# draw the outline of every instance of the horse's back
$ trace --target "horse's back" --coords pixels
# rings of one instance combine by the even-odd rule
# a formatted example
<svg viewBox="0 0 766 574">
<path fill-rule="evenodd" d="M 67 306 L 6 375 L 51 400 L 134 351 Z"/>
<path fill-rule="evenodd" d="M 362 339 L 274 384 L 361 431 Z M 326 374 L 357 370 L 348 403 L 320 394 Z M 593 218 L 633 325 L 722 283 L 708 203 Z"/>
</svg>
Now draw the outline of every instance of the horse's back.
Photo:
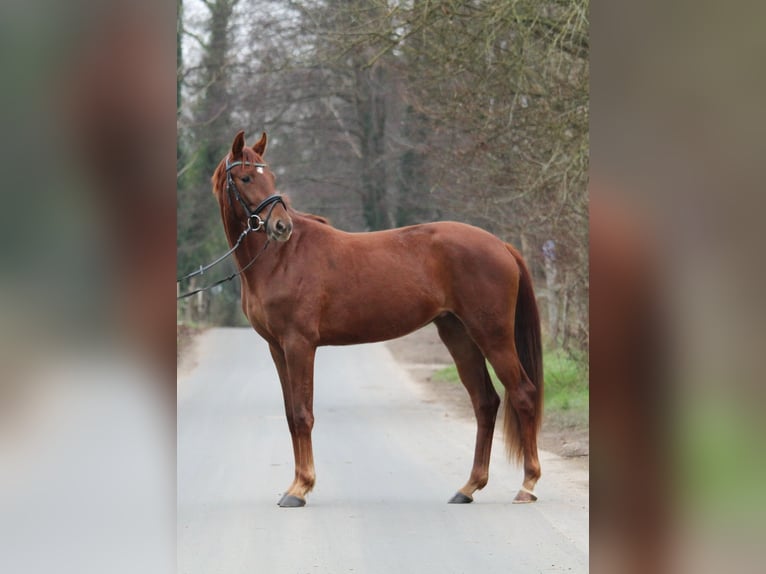
<svg viewBox="0 0 766 574">
<path fill-rule="evenodd" d="M 439 221 L 374 232 L 358 233 L 342 233 L 350 247 L 366 249 L 415 250 L 418 254 L 438 250 L 443 252 L 446 248 L 457 253 L 445 253 L 445 255 L 457 255 L 464 252 L 469 252 L 478 257 L 489 253 L 502 254 L 506 244 L 490 233 L 477 227 L 460 222 L 448 221 Z"/>
<path fill-rule="evenodd" d="M 391 282 L 426 283 L 437 287 L 458 282 L 467 277 L 477 280 L 484 276 L 493 278 L 497 281 L 511 281 L 518 278 L 518 267 L 506 244 L 498 238 L 485 230 L 461 222 L 446 221 L 420 224 L 388 230 L 363 233 L 351 233 L 339 232 L 334 243 L 330 243 L 330 251 L 341 255 L 348 264 L 347 269 L 363 270 L 368 278 L 375 276 L 382 283 L 388 283 L 385 278 L 390 278 Z"/>
<path fill-rule="evenodd" d="M 467 278 L 475 281 L 483 276 L 492 277 L 495 281 L 512 280 L 518 273 L 518 268 L 505 243 L 487 231 L 464 223 L 448 221 L 423 224 L 394 230 L 393 233 L 399 232 L 402 237 L 402 243 L 406 249 L 423 257 L 421 261 L 437 267 L 445 279 L 453 283 L 461 278 Z"/>
</svg>

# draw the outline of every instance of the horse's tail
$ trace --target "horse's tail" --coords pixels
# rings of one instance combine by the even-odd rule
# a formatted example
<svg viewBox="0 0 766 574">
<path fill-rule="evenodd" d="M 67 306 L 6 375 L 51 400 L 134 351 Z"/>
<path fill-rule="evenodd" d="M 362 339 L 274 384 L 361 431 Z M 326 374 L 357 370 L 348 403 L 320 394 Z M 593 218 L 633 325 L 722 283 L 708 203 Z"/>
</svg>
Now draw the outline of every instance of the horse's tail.
<svg viewBox="0 0 766 574">
<path fill-rule="evenodd" d="M 520 270 L 519 285 L 515 313 L 515 330 L 514 335 L 516 350 L 522 367 L 534 387 L 533 397 L 534 411 L 533 417 L 535 433 L 539 430 L 542 420 L 544 386 L 540 319 L 530 273 L 520 253 L 510 245 L 506 246 L 515 259 Z M 508 389 L 506 389 L 504 404 L 504 431 L 506 447 L 510 458 L 520 462 L 523 458 L 523 445 L 519 417 L 509 397 Z M 524 387 L 525 382 L 523 377 L 519 383 Z"/>
</svg>

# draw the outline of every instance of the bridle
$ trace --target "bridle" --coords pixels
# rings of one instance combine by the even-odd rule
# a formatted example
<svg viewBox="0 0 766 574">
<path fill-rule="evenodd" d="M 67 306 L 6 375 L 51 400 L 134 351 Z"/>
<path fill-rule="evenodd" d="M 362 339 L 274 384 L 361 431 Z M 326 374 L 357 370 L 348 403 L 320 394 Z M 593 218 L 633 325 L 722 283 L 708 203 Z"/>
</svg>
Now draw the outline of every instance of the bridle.
<svg viewBox="0 0 766 574">
<path fill-rule="evenodd" d="M 227 156 L 225 171 L 227 176 L 227 192 L 230 206 L 233 210 L 233 197 L 237 200 L 244 209 L 246 216 L 246 222 L 245 227 L 232 247 L 225 253 L 207 265 L 202 265 L 194 271 L 177 279 L 177 283 L 201 274 L 221 262 L 235 251 L 249 233 L 265 230 L 276 204 L 280 204 L 287 210 L 283 197 L 279 194 L 273 194 L 262 201 L 252 210 L 238 191 L 231 174 L 233 168 L 240 165 L 255 167 L 261 174 L 263 169 L 268 165 L 264 163 L 248 162 L 242 161 L 230 162 Z M 205 291 L 230 280 L 246 271 L 260 256 L 270 244 L 268 236 L 265 244 L 247 264 L 234 273 L 211 284 L 177 296 L 177 301 L 200 292 Z M 265 219 L 260 218 L 260 213 L 268 207 L 269 209 Z"/>
<path fill-rule="evenodd" d="M 234 182 L 231 171 L 235 166 L 250 166 L 255 167 L 261 174 L 264 168 L 269 167 L 264 163 L 238 161 L 229 163 L 228 156 L 226 162 L 227 189 L 229 204 L 233 209 L 233 196 L 238 201 L 243 208 L 247 216 L 247 223 L 246 228 L 259 231 L 265 228 L 277 203 L 281 204 L 286 209 L 288 208 L 280 194 L 274 194 L 261 201 L 255 208 L 251 210 L 247 202 L 243 199 Z M 261 220 L 260 214 L 266 207 L 270 208 L 265 220 Z"/>
</svg>

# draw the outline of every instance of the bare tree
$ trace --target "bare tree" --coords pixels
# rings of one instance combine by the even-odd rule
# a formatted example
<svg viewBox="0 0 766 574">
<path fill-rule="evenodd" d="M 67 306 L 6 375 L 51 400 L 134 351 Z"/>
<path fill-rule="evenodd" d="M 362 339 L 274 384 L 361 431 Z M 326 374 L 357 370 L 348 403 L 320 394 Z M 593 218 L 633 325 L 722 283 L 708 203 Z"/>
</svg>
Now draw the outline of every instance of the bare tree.
<svg viewBox="0 0 766 574">
<path fill-rule="evenodd" d="M 280 186 L 303 209 L 327 215 L 337 226 L 351 230 L 377 229 L 447 217 L 477 224 L 520 246 L 531 266 L 547 311 L 548 333 L 553 343 L 575 349 L 587 348 L 588 253 L 587 248 L 588 92 L 588 0 L 414 0 L 404 3 L 381 0 L 260 0 L 255 11 L 251 0 L 204 0 L 204 20 L 186 28 L 201 56 L 184 59 L 180 157 L 185 170 L 179 195 L 180 262 L 207 254 L 221 239 L 216 212 L 201 198 L 210 196 L 208 179 L 235 128 L 270 133 L 269 161 L 275 166 Z"/>
</svg>

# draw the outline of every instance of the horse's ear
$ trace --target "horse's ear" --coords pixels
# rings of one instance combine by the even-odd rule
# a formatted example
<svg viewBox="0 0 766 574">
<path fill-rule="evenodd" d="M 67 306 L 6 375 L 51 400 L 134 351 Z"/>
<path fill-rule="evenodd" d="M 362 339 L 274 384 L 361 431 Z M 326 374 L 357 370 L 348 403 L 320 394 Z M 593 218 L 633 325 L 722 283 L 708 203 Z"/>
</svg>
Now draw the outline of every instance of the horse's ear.
<svg viewBox="0 0 766 574">
<path fill-rule="evenodd" d="M 264 155 L 267 145 L 267 136 L 266 132 L 263 132 L 261 137 L 257 143 L 252 146 L 253 151 L 262 157 Z"/>
<path fill-rule="evenodd" d="M 233 141 L 231 151 L 231 156 L 232 160 L 236 157 L 240 156 L 245 145 L 245 139 L 244 134 L 246 133 L 242 130 L 238 132 Z"/>
</svg>

